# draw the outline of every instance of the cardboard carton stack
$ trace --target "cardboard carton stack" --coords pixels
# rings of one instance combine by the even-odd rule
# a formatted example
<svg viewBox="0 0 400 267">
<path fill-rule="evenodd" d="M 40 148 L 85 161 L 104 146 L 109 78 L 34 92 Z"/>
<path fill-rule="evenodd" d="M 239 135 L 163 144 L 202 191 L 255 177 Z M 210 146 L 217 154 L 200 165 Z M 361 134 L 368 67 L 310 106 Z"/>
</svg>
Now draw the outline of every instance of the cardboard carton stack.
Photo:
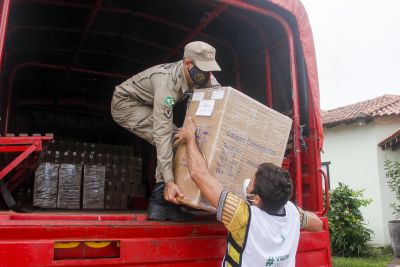
<svg viewBox="0 0 400 267">
<path fill-rule="evenodd" d="M 210 172 L 222 185 L 225 189 L 233 192 L 243 197 L 243 180 L 252 176 L 255 172 L 258 165 L 264 162 L 269 162 L 281 167 L 291 127 L 291 119 L 265 106 L 244 94 L 230 87 L 225 87 L 217 89 L 211 89 L 195 90 L 186 115 L 193 117 L 197 127 L 197 138 L 198 144 L 207 161 Z M 186 147 L 183 145 L 178 148 L 174 162 L 174 174 L 177 183 L 185 195 L 181 202 L 194 207 L 212 211 L 214 210 L 201 195 L 199 190 L 189 176 L 186 159 Z"/>
<path fill-rule="evenodd" d="M 125 146 L 113 146 L 109 145 L 61 141 L 54 140 L 51 144 L 48 151 L 44 155 L 43 163 L 39 167 L 36 172 L 34 195 L 34 206 L 45 208 L 76 209 L 127 209 L 130 198 L 145 197 L 145 186 L 142 182 L 142 158 L 135 156 L 133 147 Z"/>
</svg>

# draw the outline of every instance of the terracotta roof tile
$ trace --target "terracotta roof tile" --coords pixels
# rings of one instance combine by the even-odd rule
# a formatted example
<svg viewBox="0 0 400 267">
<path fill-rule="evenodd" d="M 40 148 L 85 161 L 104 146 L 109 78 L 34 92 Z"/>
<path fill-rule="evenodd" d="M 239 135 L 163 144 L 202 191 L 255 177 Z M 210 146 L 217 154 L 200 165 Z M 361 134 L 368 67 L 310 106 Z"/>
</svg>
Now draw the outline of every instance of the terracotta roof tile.
<svg viewBox="0 0 400 267">
<path fill-rule="evenodd" d="M 378 146 L 381 146 L 383 150 L 393 146 L 399 143 L 400 141 L 400 129 L 398 129 L 387 137 L 378 143 Z"/>
<path fill-rule="evenodd" d="M 341 122 L 352 121 L 361 118 L 372 118 L 381 116 L 394 115 L 400 115 L 400 95 L 391 95 L 387 94 L 382 96 L 372 99 L 367 100 L 346 106 L 326 111 L 322 111 L 322 118 L 324 126 L 330 125 L 337 124 Z"/>
</svg>

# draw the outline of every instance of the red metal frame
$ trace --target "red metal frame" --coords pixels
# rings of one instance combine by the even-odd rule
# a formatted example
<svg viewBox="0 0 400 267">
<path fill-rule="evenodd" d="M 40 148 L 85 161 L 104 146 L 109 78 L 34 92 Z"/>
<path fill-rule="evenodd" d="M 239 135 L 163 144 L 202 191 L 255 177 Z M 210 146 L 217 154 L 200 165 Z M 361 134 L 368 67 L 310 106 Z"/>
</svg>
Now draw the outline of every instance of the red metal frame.
<svg viewBox="0 0 400 267">
<path fill-rule="evenodd" d="M 85 9 L 90 9 L 92 6 L 86 4 L 82 4 L 71 2 L 65 2 L 49 0 L 14 0 L 13 3 L 13 4 L 17 5 L 15 4 L 34 3 L 38 3 L 50 5 L 63 6 L 67 6 L 67 3 L 69 7 Z"/>
<path fill-rule="evenodd" d="M 100 266 L 119 265 L 174 266 L 219 266 L 225 247 L 225 240 L 226 232 L 222 225 L 208 222 L 199 222 L 188 224 L 147 222 L 144 215 L 104 215 L 97 214 L 91 215 L 73 214 L 67 215 L 43 214 L 21 215 L 10 213 L 0 213 L 0 259 L 5 259 L 6 266 L 29 266 L 33 265 L 48 266 Z M 232 0 L 222 0 L 223 3 L 275 18 L 283 27 L 288 37 L 290 59 L 291 75 L 293 86 L 293 113 L 296 198 L 298 205 L 302 205 L 301 192 L 302 180 L 299 117 L 299 106 L 294 38 L 289 25 L 283 18 L 272 12 L 253 5 Z M 55 246 L 55 241 L 120 241 L 119 258 L 84 260 L 80 259 L 68 260 L 55 260 L 60 253 Z M 322 218 L 324 222 L 324 231 L 316 233 L 302 232 L 297 257 L 297 266 L 331 265 L 329 249 L 329 234 L 326 218 Z M 28 62 L 17 66 L 12 73 L 14 77 L 19 69 L 26 66 L 42 67 L 64 71 L 65 67 L 61 66 Z M 99 72 L 74 68 L 88 74 L 99 75 Z M 15 78 L 11 76 L 8 89 L 11 97 L 12 83 Z M 51 4 L 55 2 L 44 0 L 30 1 Z M 70 4 L 76 7 L 87 9 L 86 5 Z M 315 160 L 311 166 L 318 166 L 318 155 Z M 312 144 L 316 142 L 312 140 L 306 141 Z M 10 109 L 10 102 L 6 105 Z M 24 250 L 20 250 L 23 243 Z"/>
<path fill-rule="evenodd" d="M 90 31 L 88 34 L 103 36 L 112 37 L 116 37 L 138 43 L 148 46 L 163 50 L 168 50 L 171 48 L 163 46 L 157 43 L 148 41 L 141 39 L 136 38 L 126 35 L 109 32 Z M 48 31 L 52 31 L 72 33 L 82 33 L 82 31 L 80 30 L 70 28 L 48 27 L 41 26 L 23 25 L 17 25 L 19 26 L 15 26 L 9 30 L 8 35 L 11 35 L 21 30 L 33 30 Z"/>
<path fill-rule="evenodd" d="M 132 15 L 133 13 L 135 17 L 138 17 L 167 26 L 187 32 L 193 31 L 193 29 L 152 15 L 139 12 L 132 13 L 132 11 L 127 9 L 104 7 L 100 7 L 101 11 L 111 12 L 121 14 L 127 14 Z M 32 0 L 28 2 L 30 2 L 47 4 L 51 5 L 55 5 L 67 7 L 74 7 L 88 9 L 92 7 L 89 5 L 83 5 L 67 2 L 50 1 L 42 0 Z M 73 29 L 53 28 L 45 27 L 41 27 L 25 25 L 21 25 L 9 30 L 11 34 L 18 30 L 26 28 L 29 29 L 48 30 L 52 29 L 54 30 L 61 31 L 74 32 L 81 33 L 82 31 Z M 224 40 L 210 35 L 198 32 L 200 36 L 207 38 L 213 41 L 217 42 L 226 47 L 233 53 L 236 53 L 237 54 L 233 56 L 238 58 L 237 53 L 230 44 Z M 170 49 L 145 40 L 141 40 L 132 38 L 131 41 L 141 41 L 145 44 L 158 48 L 163 49 Z M 112 33 L 105 32 L 105 33 L 96 31 L 92 32 L 92 31 L 88 33 L 91 34 L 111 36 Z M 27 2 L 29 1 L 16 1 L 12 4 L 18 4 Z M 117 33 L 113 35 L 120 37 Z M 130 38 L 130 36 L 124 36 Z"/>
<path fill-rule="evenodd" d="M 328 179 L 327 175 L 324 170 L 320 168 L 319 170 L 322 175 L 324 179 L 325 198 L 325 207 L 321 214 L 321 216 L 325 216 L 327 213 L 330 207 L 329 189 Z"/>
<path fill-rule="evenodd" d="M 92 25 L 95 20 L 97 14 L 102 4 L 102 0 L 96 0 L 92 11 L 85 26 L 82 34 L 77 47 L 76 48 L 73 55 L 71 63 L 69 67 L 70 69 L 71 65 L 72 65 L 76 64 L 77 58 L 78 55 L 85 41 L 90 29 L 91 29 Z"/>
<path fill-rule="evenodd" d="M 217 42 L 229 49 L 232 54 L 234 61 L 235 65 L 236 75 L 235 79 L 237 88 L 240 90 L 241 86 L 240 82 L 240 78 L 239 57 L 235 49 L 229 43 L 222 39 L 217 38 L 213 36 L 199 32 L 198 34 L 203 37 L 207 38 L 213 41 L 213 42 Z M 141 18 L 164 25 L 184 31 L 189 32 L 193 31 L 193 29 L 184 26 L 158 17 L 143 13 L 139 12 L 135 12 L 134 15 Z M 13 2 L 13 4 L 19 4 L 27 2 L 40 3 L 45 4 L 87 9 L 91 9 L 91 5 L 84 5 L 67 2 L 63 2 L 42 0 L 18 1 L 18 0 Z M 265 44 L 267 43 L 265 34 L 259 26 L 250 20 L 246 17 L 236 13 L 228 11 L 229 14 L 237 17 L 241 19 L 252 25 L 260 35 L 261 38 Z M 122 35 L 121 38 L 125 38 L 129 40 L 151 46 L 162 49 L 169 49 L 144 40 L 142 40 L 128 36 Z M 133 14 L 131 10 L 116 8 L 104 7 L 100 7 L 100 10 L 108 12 L 112 12 L 122 14 Z M 29 28 L 34 28 L 42 30 L 46 30 L 49 28 L 43 27 L 37 27 L 27 26 L 16 26 L 15 29 L 11 29 L 10 32 L 12 34 L 17 30 L 22 29 L 25 27 Z M 111 36 L 112 33 L 90 32 L 90 34 L 105 35 Z M 81 32 L 74 29 L 56 29 L 61 31 L 76 32 Z M 212 6 L 212 3 L 202 0 L 198 0 L 201 2 Z M 114 35 L 119 37 L 119 35 L 115 34 Z"/>
<path fill-rule="evenodd" d="M 35 214 L 18 214 L 10 212 L 0 213 L 0 257 L 5 266 L 128 266 L 136 265 L 143 266 L 220 266 L 225 250 L 227 230 L 219 223 L 207 221 L 200 221 L 189 223 L 175 223 L 146 221 L 146 216 L 142 214 L 120 214 L 116 215 L 102 214 L 83 215 L 78 213 L 60 214 L 49 213 Z M 323 231 L 315 233 L 307 232 L 301 232 L 299 247 L 296 258 L 297 266 L 303 267 L 316 266 L 323 266 L 329 261 L 329 251 L 326 245 L 329 241 L 327 222 L 326 218 L 323 218 L 324 225 Z M 90 260 L 82 259 L 82 252 L 87 252 L 87 246 L 90 241 L 94 243 L 101 242 L 98 246 L 90 246 L 94 248 L 98 247 L 98 251 L 92 251 Z M 112 243 L 117 244 L 113 252 L 101 250 Z M 112 258 L 104 258 L 104 253 L 111 253 Z M 20 250 L 23 243 L 24 249 Z M 18 227 L 18 231 L 13 230 Z"/>
<path fill-rule="evenodd" d="M 18 189 L 28 177 L 32 175 L 34 171 L 34 168 L 31 164 L 30 168 L 21 168 L 21 166 L 18 166 L 15 171 L 15 173 L 10 177 L 9 181 L 5 184 L 7 189 L 12 193 Z"/>
<path fill-rule="evenodd" d="M 4 48 L 5 41 L 6 37 L 6 33 L 8 22 L 9 11 L 10 5 L 10 0 L 4 0 L 2 1 L 1 14 L 0 33 L 0 68 L 1 70 L 3 60 Z"/>
<path fill-rule="evenodd" d="M 31 99 L 18 99 L 14 101 L 13 102 L 13 107 L 27 106 L 28 107 L 37 107 L 41 106 L 42 107 L 47 106 L 55 108 L 57 105 L 57 107 L 62 106 L 80 106 L 89 108 L 94 110 L 103 111 L 109 111 L 110 108 L 108 103 L 106 104 L 99 104 L 98 102 L 94 102 L 89 100 L 84 100 L 77 98 L 61 98 L 57 99 L 57 102 L 52 99 L 46 99 L 35 98 Z M 40 100 L 47 100 L 49 101 L 40 102 Z"/>
<path fill-rule="evenodd" d="M 163 62 L 167 61 L 169 59 L 174 55 L 183 47 L 189 42 L 211 23 L 211 22 L 217 18 L 224 12 L 227 7 L 227 5 L 223 4 L 217 7 L 205 17 L 202 18 L 200 24 L 187 35 L 183 38 L 181 42 L 174 48 L 169 51 L 162 61 Z"/>
<path fill-rule="evenodd" d="M 30 137 L 0 137 L 0 152 L 6 153 L 23 152 L 18 156 L 4 168 L 0 172 L 0 180 L 1 180 L 14 169 L 23 161 L 29 157 L 33 152 L 38 152 L 42 151 L 44 141 L 49 141 L 54 138 L 50 136 L 34 136 Z"/>
<path fill-rule="evenodd" d="M 307 151 L 302 151 L 302 157 L 307 160 L 310 167 L 307 173 L 309 177 L 314 177 L 314 180 L 308 181 L 309 185 L 310 193 L 316 197 L 314 199 L 310 198 L 306 199 L 307 203 L 307 208 L 322 213 L 324 209 L 321 174 L 319 170 L 321 166 L 321 159 L 319 143 L 319 137 L 316 128 L 316 123 L 314 110 L 314 103 L 311 94 L 309 94 L 309 100 L 308 98 L 309 108 L 308 106 L 309 112 L 308 111 L 309 124 L 310 136 L 305 140 L 308 148 Z M 328 199 L 324 200 L 329 201 L 329 196 L 328 194 Z M 328 190 L 328 186 L 327 188 L 324 190 Z M 329 202 L 325 204 L 329 205 Z"/>
<path fill-rule="evenodd" d="M 138 59 L 120 54 L 108 52 L 91 50 L 81 50 L 80 53 L 83 54 L 87 54 L 103 56 L 108 56 L 115 57 L 136 63 L 139 63 L 145 66 L 150 66 L 153 64 L 152 62 L 140 60 Z M 15 54 L 21 51 L 44 51 L 60 53 L 71 53 L 74 51 L 71 49 L 65 49 L 47 48 L 43 48 L 23 47 L 19 47 L 21 48 L 16 48 L 9 51 L 6 55 L 6 59 L 10 58 Z"/>
<path fill-rule="evenodd" d="M 300 133 L 300 111 L 299 106 L 298 87 L 296 55 L 294 36 L 292 31 L 288 22 L 279 15 L 269 10 L 263 9 L 263 8 L 246 3 L 234 0 L 219 0 L 221 2 L 247 10 L 253 12 L 267 16 L 273 18 L 278 21 L 283 28 L 287 36 L 288 40 L 289 47 L 290 69 L 292 84 L 293 113 L 292 117 L 293 121 L 294 142 L 295 172 L 295 182 L 296 202 L 299 207 L 302 207 L 303 202 L 302 197 L 302 167 L 301 156 Z"/>
<path fill-rule="evenodd" d="M 16 66 L 11 72 L 9 80 L 6 94 L 6 98 L 5 113 L 3 124 L 3 133 L 5 136 L 8 132 L 9 122 L 9 118 L 11 106 L 12 96 L 12 91 L 15 75 L 22 69 L 26 67 L 37 67 L 57 70 L 64 71 L 69 71 L 76 72 L 93 75 L 110 77 L 115 78 L 122 79 L 126 79 L 130 76 L 127 75 L 112 73 L 101 72 L 87 69 L 77 68 L 72 68 L 68 69 L 67 67 L 58 65 L 47 64 L 35 62 L 25 62 Z"/>
<path fill-rule="evenodd" d="M 293 34 L 287 22 L 281 17 L 277 14 L 272 12 L 253 5 L 248 4 L 233 0 L 224 0 L 223 2 L 227 4 L 271 17 L 277 20 L 281 24 L 285 31 L 287 35 L 288 39 L 291 69 L 291 75 L 293 86 L 293 115 L 294 137 L 294 145 L 295 167 L 296 196 L 297 204 L 302 207 L 302 183 L 301 160 L 301 151 L 299 139 L 300 134 L 299 125 L 300 125 L 299 118 L 298 94 L 296 70 L 296 59 Z M 118 12 L 131 12 L 131 11 L 112 8 L 103 8 L 107 11 Z M 6 110 L 6 121 L 7 119 L 6 126 L 8 123 L 8 113 Z M 152 18 L 153 20 L 162 21 L 162 19 L 158 18 Z M 48 1 L 42 1 L 38 0 L 37 2 L 42 2 L 51 3 Z M 178 28 L 182 28 L 183 26 L 173 25 Z M 70 5 L 67 3 L 62 3 L 62 5 Z M 143 15 L 143 17 L 152 17 L 147 15 Z M 163 22 L 172 25 L 170 22 Z M 9 104 L 6 105 L 9 107 Z"/>
<path fill-rule="evenodd" d="M 56 216 L 52 214 L 24 214 L 4 213 L 2 219 L 0 214 L 0 254 L 1 262 L 6 266 L 130 266 L 135 265 L 144 266 L 219 266 L 225 249 L 226 229 L 220 224 L 213 222 L 181 223 L 163 223 L 146 221 L 145 216 L 140 214 L 122 215 L 103 215 L 99 214 L 89 215 L 72 214 Z M 119 242 L 119 257 L 111 258 L 97 257 L 89 260 L 78 258 L 56 260 L 63 250 L 64 254 L 74 255 L 68 252 L 68 242 L 89 242 L 88 241 Z M 24 249 L 19 252 L 17 257 L 16 251 L 20 244 L 24 244 Z M 55 247 L 60 242 L 66 244 L 65 249 Z M 14 227 L 18 227 L 19 231 L 14 231 Z"/>
<path fill-rule="evenodd" d="M 269 49 L 266 49 L 265 52 L 265 59 L 266 65 L 265 69 L 266 75 L 266 102 L 268 107 L 273 108 L 272 93 L 272 83 L 271 76 L 270 57 L 270 53 Z"/>
<path fill-rule="evenodd" d="M 249 19 L 249 17 L 248 17 L 229 9 L 225 9 L 224 13 L 225 13 L 240 20 L 254 28 L 254 29 L 258 34 L 264 46 L 268 46 L 268 38 L 263 28 L 257 23 L 253 20 Z M 220 5 L 217 1 L 199 0 L 195 0 L 203 5 L 207 5 L 214 8 Z"/>
<path fill-rule="evenodd" d="M 199 34 L 220 44 L 226 47 L 231 53 L 234 59 L 235 79 L 236 88 L 240 90 L 241 86 L 240 80 L 240 76 L 239 57 L 237 53 L 228 42 L 203 33 L 199 33 Z M 126 35 L 121 35 L 114 33 L 109 32 L 105 32 L 91 31 L 89 34 L 112 37 L 116 37 L 127 40 L 132 42 L 141 44 L 159 49 L 168 51 L 170 48 L 160 45 L 156 43 L 136 38 Z M 9 35 L 15 33 L 20 30 L 30 29 L 31 30 L 54 31 L 66 32 L 75 33 L 81 33 L 80 30 L 73 29 L 69 29 L 53 27 L 48 27 L 25 25 L 14 26 L 9 32 Z M 153 62 L 149 62 L 145 61 L 119 54 L 100 51 L 83 50 L 79 52 L 81 53 L 103 55 L 107 55 L 117 57 L 126 60 L 141 64 L 146 66 L 150 66 L 156 64 Z M 17 48 L 8 52 L 6 56 L 8 58 L 18 51 L 23 50 L 42 50 L 60 52 L 73 52 L 69 49 L 51 49 L 49 48 L 45 49 L 26 47 L 21 48 Z M 189 31 L 190 28 L 183 27 L 183 31 Z"/>
</svg>

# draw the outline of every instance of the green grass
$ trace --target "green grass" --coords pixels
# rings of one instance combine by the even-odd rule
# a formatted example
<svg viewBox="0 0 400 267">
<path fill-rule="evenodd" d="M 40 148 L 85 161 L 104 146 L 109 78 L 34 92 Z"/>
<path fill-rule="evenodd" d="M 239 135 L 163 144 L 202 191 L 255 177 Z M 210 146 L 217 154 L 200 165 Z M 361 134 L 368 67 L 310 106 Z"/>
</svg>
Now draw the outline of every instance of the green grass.
<svg viewBox="0 0 400 267">
<path fill-rule="evenodd" d="M 332 259 L 333 267 L 385 267 L 392 261 L 393 257 L 392 255 L 382 255 L 384 256 L 380 256 L 368 258 L 350 258 L 336 257 L 332 257 Z"/>
<path fill-rule="evenodd" d="M 369 258 L 348 258 L 336 257 L 332 257 L 333 267 L 386 267 L 392 260 L 392 256 L 388 255 L 384 256 Z"/>
<path fill-rule="evenodd" d="M 382 248 L 382 247 L 374 249 L 374 254 L 377 256 L 366 258 L 350 258 L 338 257 L 334 256 L 332 257 L 332 261 L 333 267 L 386 267 L 392 261 L 393 257 L 393 252 L 389 245 L 386 247 Z"/>
</svg>

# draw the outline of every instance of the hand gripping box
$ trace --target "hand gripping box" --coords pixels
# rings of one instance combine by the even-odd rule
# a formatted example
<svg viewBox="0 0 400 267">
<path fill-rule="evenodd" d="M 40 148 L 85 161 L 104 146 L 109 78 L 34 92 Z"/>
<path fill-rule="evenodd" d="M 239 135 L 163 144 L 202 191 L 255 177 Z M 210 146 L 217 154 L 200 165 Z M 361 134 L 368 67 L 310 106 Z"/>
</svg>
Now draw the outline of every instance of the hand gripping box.
<svg viewBox="0 0 400 267">
<path fill-rule="evenodd" d="M 246 95 L 230 87 L 223 87 L 218 89 L 203 89 L 195 90 L 188 108 L 186 116 L 192 116 L 197 127 L 197 140 L 199 147 L 207 162 L 211 174 L 222 184 L 223 188 L 243 197 L 243 180 L 249 178 L 254 174 L 259 164 L 269 162 L 281 167 L 292 123 L 291 119 L 276 111 L 267 107 Z M 214 210 L 201 195 L 200 191 L 190 178 L 187 166 L 185 144 L 178 147 L 174 161 L 174 171 L 175 181 L 185 195 L 181 202 L 193 207 L 213 211 Z"/>
</svg>

